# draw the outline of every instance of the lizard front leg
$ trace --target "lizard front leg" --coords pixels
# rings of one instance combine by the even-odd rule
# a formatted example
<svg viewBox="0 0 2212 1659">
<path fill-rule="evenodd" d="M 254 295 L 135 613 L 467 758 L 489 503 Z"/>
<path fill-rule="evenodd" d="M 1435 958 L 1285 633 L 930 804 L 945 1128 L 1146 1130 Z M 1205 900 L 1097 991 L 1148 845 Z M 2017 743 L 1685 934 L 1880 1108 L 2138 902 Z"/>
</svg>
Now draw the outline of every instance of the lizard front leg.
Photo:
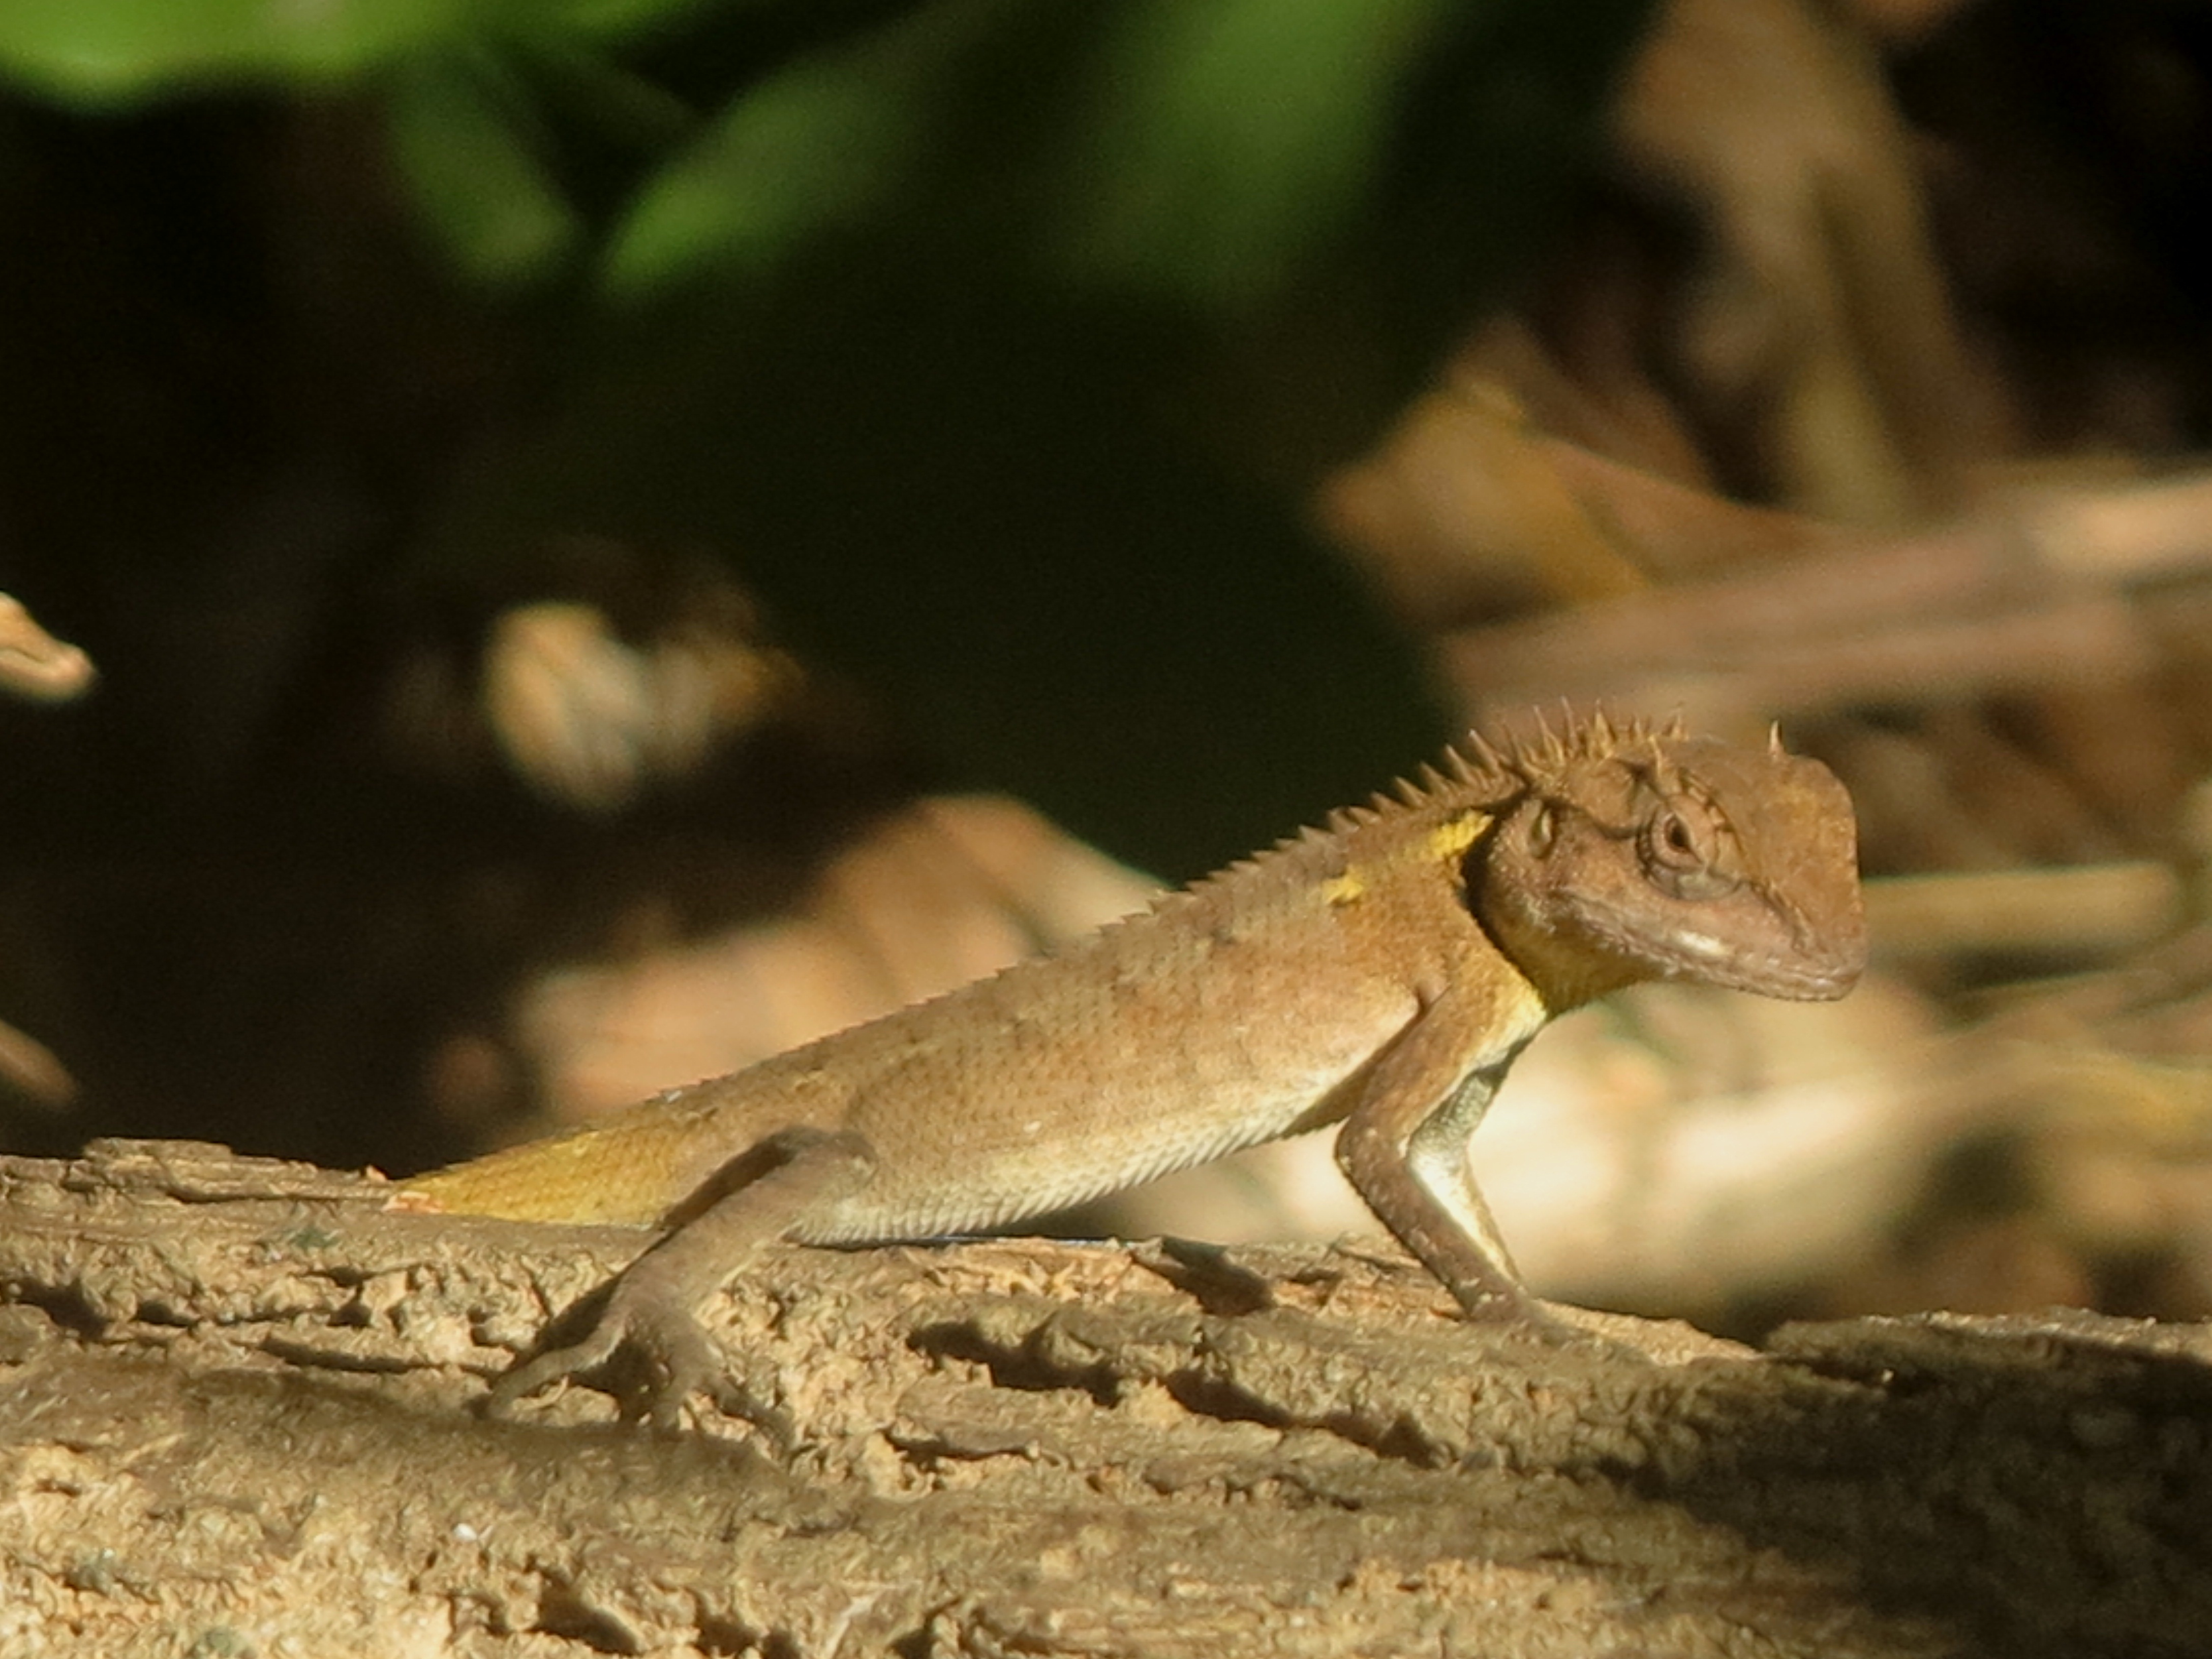
<svg viewBox="0 0 2212 1659">
<path fill-rule="evenodd" d="M 726 1361 L 697 1317 L 701 1304 L 770 1243 L 782 1237 L 805 1218 L 861 1189 L 875 1173 L 875 1158 L 865 1137 L 854 1133 L 795 1127 L 769 1137 L 732 1160 L 684 1207 L 665 1235 L 613 1280 L 583 1337 L 517 1364 L 495 1383 L 485 1407 L 496 1415 L 551 1382 L 600 1367 L 628 1347 L 648 1366 L 641 1414 L 657 1429 L 674 1429 L 684 1402 L 694 1393 L 707 1393 L 725 1410 L 769 1427 L 761 1407 L 730 1376 Z"/>
<path fill-rule="evenodd" d="M 1455 985 L 1430 1003 L 1375 1064 L 1335 1141 L 1336 1160 L 1357 1191 L 1392 1233 L 1449 1288 L 1471 1318 L 1523 1326 L 1553 1337 L 1571 1334 L 1529 1296 L 1468 1169 L 1468 1145 L 1508 1068 L 1528 1039 L 1487 993 Z"/>
</svg>

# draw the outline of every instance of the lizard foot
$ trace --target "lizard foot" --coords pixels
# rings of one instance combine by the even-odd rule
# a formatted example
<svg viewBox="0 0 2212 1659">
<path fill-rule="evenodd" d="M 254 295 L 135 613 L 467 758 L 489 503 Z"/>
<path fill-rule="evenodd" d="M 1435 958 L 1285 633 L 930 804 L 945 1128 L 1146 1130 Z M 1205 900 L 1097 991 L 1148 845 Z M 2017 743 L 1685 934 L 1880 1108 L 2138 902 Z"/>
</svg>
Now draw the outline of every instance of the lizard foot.
<svg viewBox="0 0 2212 1659">
<path fill-rule="evenodd" d="M 751 1423 L 787 1452 L 793 1442 L 788 1417 L 732 1375 L 727 1360 L 696 1316 L 698 1306 L 769 1240 L 784 1236 L 806 1214 L 854 1190 L 872 1175 L 874 1157 L 863 1137 L 801 1127 L 781 1132 L 746 1149 L 708 1187 L 705 1206 L 679 1222 L 605 1290 L 559 1322 L 565 1326 L 588 1320 L 580 1339 L 529 1358 L 498 1381 L 486 1406 L 495 1415 L 553 1382 L 599 1371 L 614 1372 L 613 1392 L 626 1419 L 673 1431 L 688 1401 L 702 1394 L 724 1413 Z"/>
<path fill-rule="evenodd" d="M 589 1325 L 580 1340 L 537 1353 L 514 1366 L 496 1381 L 483 1407 L 487 1416 L 508 1417 L 519 1403 L 557 1382 L 601 1373 L 601 1384 L 615 1397 L 623 1421 L 642 1423 L 657 1432 L 674 1432 L 682 1426 L 684 1407 L 694 1396 L 703 1395 L 721 1412 L 752 1424 L 787 1451 L 792 1444 L 792 1427 L 786 1412 L 768 1403 L 732 1372 L 728 1360 L 695 1316 L 627 1276 L 609 1286 L 594 1314 L 588 1300 L 561 1322 L 586 1318 Z"/>
</svg>

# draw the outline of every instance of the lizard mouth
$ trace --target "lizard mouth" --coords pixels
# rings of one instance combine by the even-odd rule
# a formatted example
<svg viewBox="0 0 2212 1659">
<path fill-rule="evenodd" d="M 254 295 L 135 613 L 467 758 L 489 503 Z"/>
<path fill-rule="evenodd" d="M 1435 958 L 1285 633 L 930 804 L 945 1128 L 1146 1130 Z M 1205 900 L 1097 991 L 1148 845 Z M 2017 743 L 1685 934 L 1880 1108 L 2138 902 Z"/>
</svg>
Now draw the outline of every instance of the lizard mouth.
<svg viewBox="0 0 2212 1659">
<path fill-rule="evenodd" d="M 1590 914 L 1585 921 L 1600 939 L 1614 952 L 1647 963 L 1664 977 L 1710 983 L 1722 988 L 1790 1000 L 1830 1000 L 1842 997 L 1855 986 L 1863 971 L 1865 955 L 1863 935 L 1817 952 L 1792 944 L 1765 949 L 1700 929 L 1680 927 L 1656 936 L 1608 914 Z"/>
<path fill-rule="evenodd" d="M 1742 990 L 1783 1000 L 1810 1001 L 1838 1000 L 1854 988 L 1862 975 L 1861 963 L 1846 961 L 1822 963 L 1769 960 L 1741 963 L 1735 977 L 1707 966 L 1699 969 L 1700 975 L 1727 988 Z"/>
<path fill-rule="evenodd" d="M 1827 1000 L 1840 998 L 1856 984 L 1863 968 L 1863 954 L 1841 952 L 1819 956 L 1758 951 L 1694 934 L 1687 940 L 1672 941 L 1678 948 L 1667 953 L 1674 958 L 1668 976 L 1693 978 L 1727 988 L 1792 1000 Z"/>
</svg>

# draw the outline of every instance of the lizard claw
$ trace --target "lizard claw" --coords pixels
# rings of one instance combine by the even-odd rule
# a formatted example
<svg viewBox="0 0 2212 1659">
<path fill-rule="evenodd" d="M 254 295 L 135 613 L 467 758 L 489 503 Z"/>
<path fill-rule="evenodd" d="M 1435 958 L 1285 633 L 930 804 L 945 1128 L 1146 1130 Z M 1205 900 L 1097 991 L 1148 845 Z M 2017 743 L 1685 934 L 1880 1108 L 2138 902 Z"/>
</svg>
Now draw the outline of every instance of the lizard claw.
<svg viewBox="0 0 2212 1659">
<path fill-rule="evenodd" d="M 496 1381 L 483 1405 L 487 1416 L 509 1418 L 519 1403 L 557 1382 L 584 1379 L 589 1372 L 615 1372 L 605 1389 L 615 1397 L 623 1421 L 642 1423 L 654 1431 L 673 1433 L 683 1426 L 683 1409 L 694 1396 L 703 1395 L 725 1414 L 751 1423 L 787 1452 L 793 1440 L 787 1413 L 765 1402 L 732 1373 L 723 1353 L 696 1316 L 659 1298 L 626 1279 L 615 1284 L 580 1340 L 538 1353 L 514 1366 Z"/>
<path fill-rule="evenodd" d="M 580 1375 L 605 1363 L 620 1346 L 622 1334 L 618 1327 L 602 1322 L 580 1342 L 543 1352 L 509 1368 L 493 1386 L 481 1408 L 488 1417 L 509 1418 L 517 1404 L 556 1381 Z"/>
</svg>

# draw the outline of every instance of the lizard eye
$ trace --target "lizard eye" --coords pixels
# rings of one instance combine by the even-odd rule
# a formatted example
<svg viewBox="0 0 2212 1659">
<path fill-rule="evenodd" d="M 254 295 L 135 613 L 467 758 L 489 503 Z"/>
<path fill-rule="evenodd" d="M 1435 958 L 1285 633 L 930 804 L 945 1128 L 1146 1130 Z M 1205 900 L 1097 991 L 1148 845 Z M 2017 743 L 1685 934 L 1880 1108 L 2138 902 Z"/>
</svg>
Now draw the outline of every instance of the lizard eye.
<svg viewBox="0 0 2212 1659">
<path fill-rule="evenodd" d="M 1556 837 L 1556 814 L 1549 803 L 1539 806 L 1531 821 L 1528 830 L 1528 841 L 1532 851 L 1540 857 L 1548 854 Z"/>
<path fill-rule="evenodd" d="M 1655 815 L 1645 825 L 1644 850 L 1648 863 L 1671 869 L 1686 869 L 1699 866 L 1707 861 L 1698 827 L 1679 811 L 1668 811 Z"/>
<path fill-rule="evenodd" d="M 1717 866 L 1723 829 L 1712 816 L 1691 803 L 1659 811 L 1646 820 L 1639 838 L 1639 851 L 1646 872 L 1656 884 L 1675 897 L 1695 900 L 1717 897 L 1739 885 L 1735 878 Z"/>
</svg>

